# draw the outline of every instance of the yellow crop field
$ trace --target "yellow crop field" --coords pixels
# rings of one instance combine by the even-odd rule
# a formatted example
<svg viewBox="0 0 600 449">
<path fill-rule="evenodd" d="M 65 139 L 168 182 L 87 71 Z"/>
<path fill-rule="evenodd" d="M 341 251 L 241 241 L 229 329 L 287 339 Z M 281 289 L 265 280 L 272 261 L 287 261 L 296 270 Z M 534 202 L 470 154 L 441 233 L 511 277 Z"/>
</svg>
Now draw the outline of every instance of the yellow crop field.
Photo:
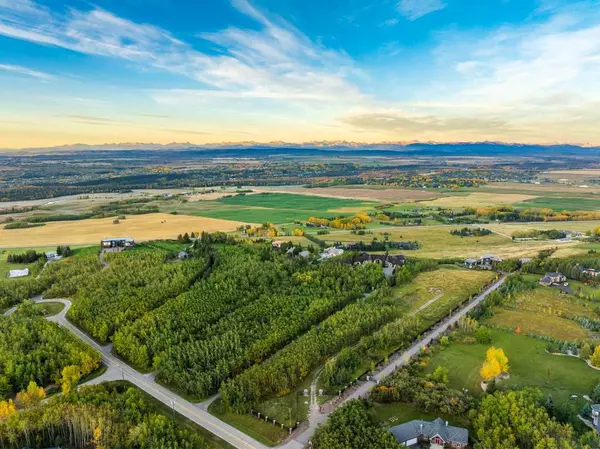
<svg viewBox="0 0 600 449">
<path fill-rule="evenodd" d="M 35 227 L 24 229 L 0 230 L 0 247 L 13 247 L 38 246 L 64 244 L 81 244 L 98 243 L 102 238 L 117 237 L 130 237 L 140 241 L 159 239 L 171 239 L 182 233 L 201 232 L 232 231 L 243 223 L 233 221 L 209 218 L 166 214 L 156 214 L 134 215 L 122 220 L 117 224 L 113 224 L 114 218 L 91 219 L 76 221 L 52 222 L 40 227 Z"/>
<path fill-rule="evenodd" d="M 419 204 L 430 206 L 449 207 L 475 207 L 473 208 L 505 205 L 509 205 L 536 198 L 536 196 L 532 195 L 508 193 L 471 193 L 465 196 L 459 195 L 440 198 L 430 201 L 424 201 Z"/>
</svg>

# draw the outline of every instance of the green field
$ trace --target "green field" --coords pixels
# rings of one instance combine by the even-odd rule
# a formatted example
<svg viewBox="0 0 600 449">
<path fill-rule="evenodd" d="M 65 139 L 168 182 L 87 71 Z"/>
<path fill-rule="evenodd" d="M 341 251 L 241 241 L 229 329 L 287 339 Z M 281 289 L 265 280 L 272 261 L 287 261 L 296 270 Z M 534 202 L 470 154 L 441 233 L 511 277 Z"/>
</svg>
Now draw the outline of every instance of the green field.
<svg viewBox="0 0 600 449">
<path fill-rule="evenodd" d="M 520 208 L 545 208 L 557 211 L 561 211 L 565 210 L 572 211 L 596 211 L 600 210 L 600 199 L 573 198 L 573 197 L 564 198 L 556 197 L 540 197 L 528 200 L 515 204 L 515 207 Z"/>
<path fill-rule="evenodd" d="M 281 193 L 267 193 L 263 194 L 240 195 L 209 201 L 200 201 L 177 204 L 167 203 L 158 206 L 165 212 L 178 211 L 176 213 L 239 221 L 246 223 L 262 223 L 269 222 L 277 224 L 290 223 L 296 221 L 305 221 L 312 216 L 328 217 L 333 216 L 350 215 L 360 211 L 372 209 L 377 203 L 357 200 L 333 198 Z"/>
<path fill-rule="evenodd" d="M 216 201 L 226 204 L 248 207 L 261 207 L 277 209 L 308 210 L 309 211 L 327 211 L 344 208 L 366 208 L 375 206 L 378 203 L 346 199 L 282 193 L 260 193 L 262 194 L 242 195 L 222 198 Z"/>
<path fill-rule="evenodd" d="M 588 367 L 584 361 L 573 357 L 553 355 L 546 352 L 546 342 L 501 331 L 493 331 L 493 345 L 504 350 L 509 359 L 510 371 L 510 379 L 501 381 L 498 386 L 517 387 L 538 387 L 547 394 L 551 394 L 556 402 L 564 402 L 569 400 L 569 396 L 573 394 L 581 395 L 588 394 L 600 378 L 600 372 Z M 453 343 L 433 356 L 428 366 L 428 371 L 432 372 L 439 364 L 449 368 L 450 387 L 458 389 L 467 388 L 471 394 L 481 395 L 479 370 L 485 358 L 485 354 L 490 345 Z"/>
</svg>

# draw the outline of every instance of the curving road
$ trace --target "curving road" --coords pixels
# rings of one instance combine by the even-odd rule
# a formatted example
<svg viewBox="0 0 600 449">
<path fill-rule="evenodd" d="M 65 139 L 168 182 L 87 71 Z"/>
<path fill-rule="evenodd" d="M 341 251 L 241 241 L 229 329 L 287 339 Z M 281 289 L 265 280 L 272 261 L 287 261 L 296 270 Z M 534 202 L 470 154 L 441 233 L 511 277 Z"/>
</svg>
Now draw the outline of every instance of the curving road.
<svg viewBox="0 0 600 449">
<path fill-rule="evenodd" d="M 37 297 L 32 300 L 37 303 L 60 302 L 66 306 L 59 314 L 46 318 L 65 328 L 101 353 L 103 362 L 108 368 L 105 374 L 86 384 L 97 384 L 105 381 L 122 379 L 127 380 L 155 398 L 227 442 L 238 449 L 267 449 L 266 446 L 212 415 L 206 411 L 208 402 L 214 400 L 214 398 L 201 404 L 194 404 L 188 401 L 155 382 L 153 374 L 142 374 L 112 354 L 112 345 L 101 346 L 66 319 L 66 315 L 72 304 L 68 299 L 55 299 L 47 300 Z M 451 326 L 484 300 L 489 294 L 502 286 L 506 279 L 505 275 L 449 318 L 434 328 L 421 339 L 405 351 L 391 358 L 390 363 L 374 376 L 375 380 L 362 384 L 349 396 L 342 401 L 363 397 L 381 380 L 403 365 L 422 348 L 441 335 Z M 326 420 L 327 414 L 321 412 L 316 402 L 316 384 L 311 385 L 311 408 L 308 428 L 283 445 L 278 446 L 279 449 L 301 449 L 305 447 L 319 425 Z M 3 315 L 9 315 L 15 312 L 15 306 Z"/>
<path fill-rule="evenodd" d="M 109 368 L 103 376 L 93 380 L 90 384 L 99 383 L 103 381 L 120 379 L 127 380 L 155 398 L 204 428 L 213 433 L 238 449 L 267 449 L 267 447 L 210 414 L 197 405 L 188 401 L 155 382 L 151 374 L 144 375 L 117 358 L 111 353 L 112 345 L 101 346 L 67 320 L 66 315 L 72 304 L 68 299 L 61 299 L 44 300 L 38 297 L 33 299 L 35 303 L 60 302 L 66 306 L 59 314 L 46 318 L 65 328 L 101 353 L 103 363 Z M 13 313 L 17 308 L 13 308 L 4 313 L 8 315 Z M 300 448 L 304 446 L 292 446 L 288 449 Z"/>
</svg>

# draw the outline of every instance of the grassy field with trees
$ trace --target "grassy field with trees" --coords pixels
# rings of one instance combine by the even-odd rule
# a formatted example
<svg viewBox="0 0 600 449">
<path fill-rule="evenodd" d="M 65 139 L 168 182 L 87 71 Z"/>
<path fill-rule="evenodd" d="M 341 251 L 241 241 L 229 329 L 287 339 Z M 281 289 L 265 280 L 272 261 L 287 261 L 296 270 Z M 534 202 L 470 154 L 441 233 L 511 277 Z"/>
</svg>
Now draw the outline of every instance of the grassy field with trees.
<svg viewBox="0 0 600 449">
<path fill-rule="evenodd" d="M 569 397 L 574 394 L 581 396 L 589 393 L 600 379 L 600 372 L 589 367 L 584 361 L 571 357 L 549 354 L 546 350 L 547 343 L 533 338 L 501 331 L 492 331 L 492 344 L 503 349 L 508 357 L 510 365 L 510 378 L 499 382 L 503 387 L 535 387 L 552 396 L 557 403 L 569 401 Z M 438 366 L 445 366 L 448 370 L 449 385 L 456 389 L 467 388 L 472 395 L 479 395 L 483 393 L 480 386 L 481 379 L 479 371 L 489 345 L 476 343 L 470 344 L 453 343 L 434 355 L 428 363 L 428 369 L 430 373 Z"/>
</svg>

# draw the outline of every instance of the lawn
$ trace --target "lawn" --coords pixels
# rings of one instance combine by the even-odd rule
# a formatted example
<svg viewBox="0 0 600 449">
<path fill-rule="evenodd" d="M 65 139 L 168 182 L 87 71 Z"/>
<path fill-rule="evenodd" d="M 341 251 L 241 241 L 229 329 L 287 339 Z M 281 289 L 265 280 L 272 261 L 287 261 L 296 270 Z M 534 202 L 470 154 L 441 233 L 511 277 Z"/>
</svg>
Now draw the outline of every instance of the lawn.
<svg viewBox="0 0 600 449">
<path fill-rule="evenodd" d="M 587 395 L 600 379 L 600 372 L 588 367 L 584 361 L 573 357 L 552 355 L 546 352 L 546 343 L 538 340 L 501 331 L 492 331 L 493 345 L 503 349 L 509 359 L 510 371 L 510 379 L 501 382 L 499 386 L 526 387 L 534 387 L 539 388 L 547 394 L 551 393 L 555 401 L 560 403 L 568 400 L 571 394 Z M 427 371 L 432 372 L 439 364 L 449 368 L 449 376 L 450 386 L 457 389 L 466 388 L 473 394 L 481 394 L 479 371 L 489 345 L 475 344 L 462 344 L 454 343 L 432 356 Z"/>
<path fill-rule="evenodd" d="M 286 425 L 291 426 L 296 422 L 301 422 L 307 419 L 310 405 L 310 396 L 303 396 L 301 388 L 293 393 L 285 396 L 270 399 L 261 403 L 257 408 L 264 416 L 268 416 L 278 420 L 278 422 L 282 422 Z M 306 388 L 310 390 L 310 386 Z"/>
<path fill-rule="evenodd" d="M 514 205 L 515 207 L 522 208 L 545 208 L 557 211 L 561 211 L 565 210 L 572 211 L 596 211 L 600 209 L 600 199 L 572 198 L 574 197 L 539 197 L 537 198 L 529 199 Z"/>
<path fill-rule="evenodd" d="M 449 234 L 452 229 L 461 229 L 461 226 L 441 226 L 388 227 L 371 230 L 372 234 L 360 235 L 352 234 L 348 231 L 333 231 L 329 234 L 319 237 L 330 243 L 341 242 L 370 241 L 376 238 L 380 241 L 385 239 L 384 233 L 389 234 L 389 241 L 418 241 L 422 247 L 413 251 L 405 251 L 408 256 L 439 259 L 444 258 L 453 258 L 457 257 L 464 258 L 475 257 L 487 253 L 491 253 L 504 258 L 534 257 L 540 250 L 558 247 L 570 247 L 581 243 L 577 242 L 564 243 L 536 241 L 514 242 L 511 238 L 496 234 L 492 234 L 481 237 L 460 237 Z"/>
<path fill-rule="evenodd" d="M 220 399 L 216 399 L 209 407 L 208 411 L 213 415 L 267 446 L 275 446 L 289 434 L 280 428 L 250 415 L 251 414 L 235 414 L 226 411 L 224 405 Z"/>
</svg>

